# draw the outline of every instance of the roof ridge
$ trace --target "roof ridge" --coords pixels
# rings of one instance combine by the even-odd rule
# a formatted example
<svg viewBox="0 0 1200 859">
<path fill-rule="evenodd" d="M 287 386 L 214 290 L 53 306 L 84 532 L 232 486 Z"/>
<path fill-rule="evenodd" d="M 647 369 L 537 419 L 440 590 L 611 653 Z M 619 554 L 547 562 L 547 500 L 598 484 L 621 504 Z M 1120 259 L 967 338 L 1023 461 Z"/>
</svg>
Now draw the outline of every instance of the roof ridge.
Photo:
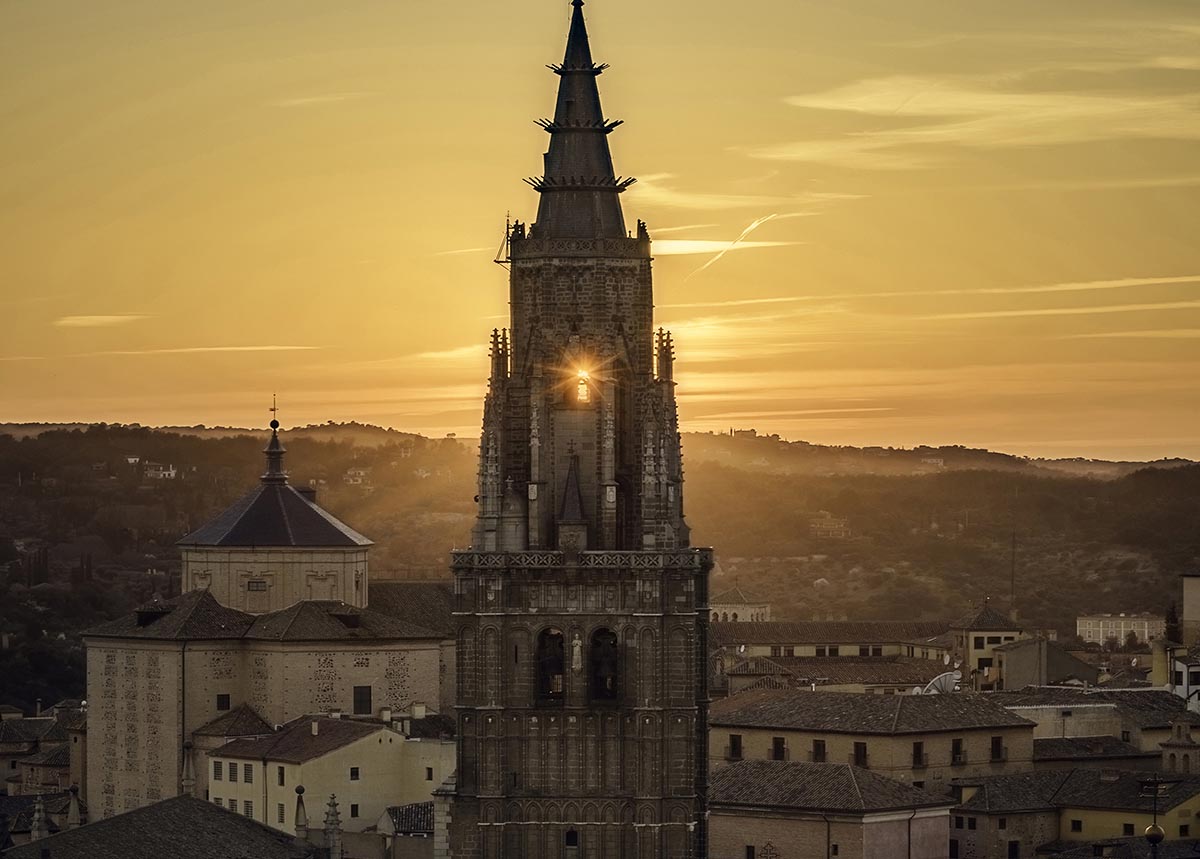
<svg viewBox="0 0 1200 859">
<path fill-rule="evenodd" d="M 907 696 L 895 696 L 896 700 L 896 704 L 893 715 L 893 720 L 891 730 L 893 734 L 896 732 L 900 717 L 900 711 Z"/>
<path fill-rule="evenodd" d="M 296 602 L 290 607 L 284 611 L 292 610 L 293 612 L 289 621 L 288 621 L 281 634 L 281 639 L 285 639 L 298 618 L 301 610 L 302 605 L 305 601 L 301 600 Z"/>
<path fill-rule="evenodd" d="M 279 486 L 275 494 L 275 499 L 279 507 L 282 521 L 287 532 L 289 543 L 295 545 L 295 537 L 290 519 L 285 505 L 283 501 L 283 487 Z"/>
<path fill-rule="evenodd" d="M 851 782 L 857 795 L 860 807 L 866 810 L 867 804 L 861 788 L 858 782 L 856 768 L 849 764 L 844 764 L 850 774 Z"/>
</svg>

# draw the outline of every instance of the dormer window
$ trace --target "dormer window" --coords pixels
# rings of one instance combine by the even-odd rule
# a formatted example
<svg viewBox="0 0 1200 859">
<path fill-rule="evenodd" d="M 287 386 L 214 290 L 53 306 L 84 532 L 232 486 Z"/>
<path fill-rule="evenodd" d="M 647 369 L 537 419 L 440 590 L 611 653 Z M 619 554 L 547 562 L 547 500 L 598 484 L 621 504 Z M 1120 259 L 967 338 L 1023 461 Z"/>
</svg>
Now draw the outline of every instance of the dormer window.
<svg viewBox="0 0 1200 859">
<path fill-rule="evenodd" d="M 247 591 L 252 592 L 266 592 L 268 588 L 266 580 L 251 580 L 247 582 Z"/>
</svg>

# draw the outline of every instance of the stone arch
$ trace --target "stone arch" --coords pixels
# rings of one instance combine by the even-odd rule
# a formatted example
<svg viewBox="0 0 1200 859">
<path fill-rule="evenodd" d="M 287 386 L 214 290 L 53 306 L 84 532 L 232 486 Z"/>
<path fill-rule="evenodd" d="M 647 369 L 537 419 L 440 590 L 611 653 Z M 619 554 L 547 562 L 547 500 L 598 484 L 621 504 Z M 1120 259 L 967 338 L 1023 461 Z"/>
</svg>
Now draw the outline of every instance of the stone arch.
<svg viewBox="0 0 1200 859">
<path fill-rule="evenodd" d="M 1171 772 L 1175 772 L 1177 769 L 1177 759 L 1176 754 L 1173 752 L 1168 755 L 1168 770 Z"/>
<path fill-rule="evenodd" d="M 482 668 L 483 674 L 482 680 L 483 704 L 497 704 L 499 657 L 499 630 L 491 625 L 483 629 L 480 643 L 482 648 L 478 661 Z"/>
<path fill-rule="evenodd" d="M 712 622 L 718 622 L 719 620 L 719 612 L 714 611 L 712 612 L 712 616 L 711 618 Z"/>
<path fill-rule="evenodd" d="M 731 621 L 733 622 L 737 622 L 738 620 L 738 614 L 736 611 L 732 613 L 731 617 Z"/>
<path fill-rule="evenodd" d="M 610 629 L 602 626 L 595 629 L 590 635 L 588 652 L 589 700 L 596 702 L 616 702 L 620 695 L 620 654 L 617 634 Z"/>
<path fill-rule="evenodd" d="M 1190 754 L 1184 753 L 1182 756 L 1182 773 L 1190 773 Z"/>
<path fill-rule="evenodd" d="M 565 692 L 566 644 L 564 631 L 557 627 L 549 626 L 544 628 L 538 633 L 536 649 L 537 677 L 537 692 L 539 700 L 548 701 L 562 701 Z"/>
<path fill-rule="evenodd" d="M 721 617 L 722 622 L 727 622 L 729 621 L 729 617 L 728 612 L 723 612 L 722 615 L 722 619 Z"/>
</svg>

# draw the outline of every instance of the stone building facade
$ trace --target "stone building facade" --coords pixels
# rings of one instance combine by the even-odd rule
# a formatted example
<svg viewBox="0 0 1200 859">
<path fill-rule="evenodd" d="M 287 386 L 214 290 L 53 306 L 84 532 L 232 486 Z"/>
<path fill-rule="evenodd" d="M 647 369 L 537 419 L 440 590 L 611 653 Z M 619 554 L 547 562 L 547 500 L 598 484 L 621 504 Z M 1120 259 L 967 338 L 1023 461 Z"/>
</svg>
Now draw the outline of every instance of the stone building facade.
<svg viewBox="0 0 1200 859">
<path fill-rule="evenodd" d="M 606 136 L 618 125 L 602 116 L 596 80 L 605 67 L 592 61 L 580 0 L 575 0 L 566 55 L 552 70 L 561 78 L 555 116 L 541 122 L 551 138 L 543 176 L 529 182 L 542 194 L 536 224 L 512 226 L 508 236 L 512 329 L 493 333 L 490 388 L 484 406 L 477 519 L 471 550 L 453 555 L 457 618 L 458 768 L 450 804 L 449 839 L 437 841 L 436 854 L 462 859 L 657 858 L 706 857 L 707 582 L 712 552 L 691 548 L 682 505 L 682 470 L 673 380 L 673 346 L 669 333 L 654 330 L 650 235 L 641 222 L 634 236 L 626 232 L 618 195 L 633 181 L 615 176 Z"/>
</svg>

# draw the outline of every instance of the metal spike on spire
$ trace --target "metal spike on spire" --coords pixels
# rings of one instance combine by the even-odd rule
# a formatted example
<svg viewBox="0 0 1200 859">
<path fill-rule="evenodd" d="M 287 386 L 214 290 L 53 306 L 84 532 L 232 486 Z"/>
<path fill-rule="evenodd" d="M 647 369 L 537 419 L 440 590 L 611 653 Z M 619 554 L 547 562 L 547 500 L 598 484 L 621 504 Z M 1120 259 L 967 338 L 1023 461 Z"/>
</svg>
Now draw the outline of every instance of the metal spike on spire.
<svg viewBox="0 0 1200 859">
<path fill-rule="evenodd" d="M 286 450 L 279 438 L 278 430 L 280 425 L 278 420 L 273 418 L 270 423 L 272 434 L 270 441 L 264 450 L 267 460 L 267 468 L 261 477 L 262 483 L 287 483 L 287 476 L 283 466 L 283 458 Z M 273 396 L 273 405 L 270 411 L 277 414 L 278 409 Z"/>
</svg>

